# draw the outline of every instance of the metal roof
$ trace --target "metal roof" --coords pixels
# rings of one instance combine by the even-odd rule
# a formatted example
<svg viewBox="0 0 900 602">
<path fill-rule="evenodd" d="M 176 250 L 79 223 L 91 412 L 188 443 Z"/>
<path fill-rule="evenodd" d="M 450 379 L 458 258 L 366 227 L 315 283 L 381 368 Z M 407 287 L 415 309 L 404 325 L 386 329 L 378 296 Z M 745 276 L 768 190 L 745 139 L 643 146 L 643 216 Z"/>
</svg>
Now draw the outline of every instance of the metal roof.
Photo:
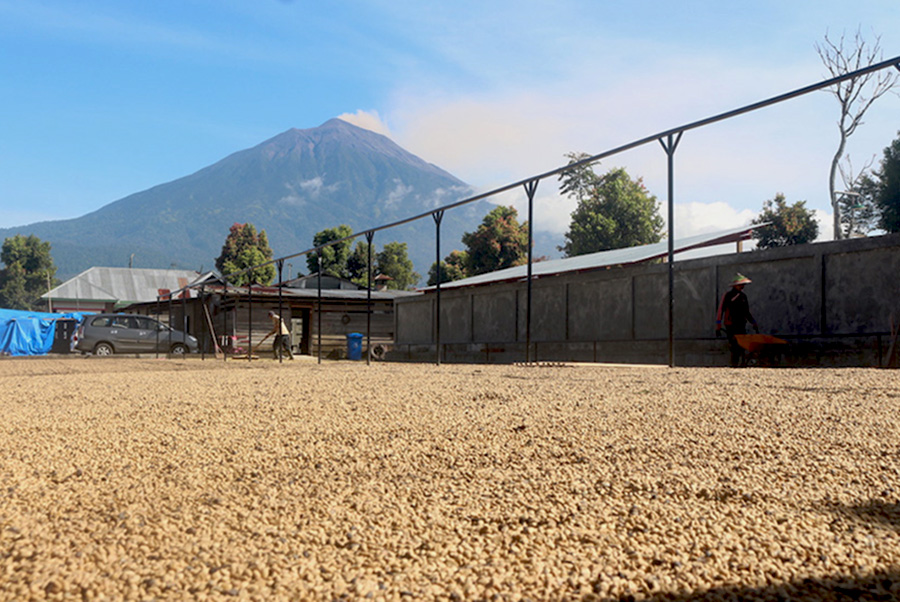
<svg viewBox="0 0 900 602">
<path fill-rule="evenodd" d="M 196 280 L 200 274 L 192 270 L 174 270 L 107 267 L 92 267 L 44 294 L 41 298 L 124 303 L 132 303 L 156 300 L 159 289 L 177 290 Z"/>
<path fill-rule="evenodd" d="M 532 277 L 536 278 L 574 272 L 595 270 L 608 267 L 638 263 L 668 256 L 668 241 L 664 240 L 658 243 L 605 251 L 573 257 L 532 263 Z M 760 224 L 677 239 L 673 242 L 675 253 L 711 246 L 749 239 L 752 231 L 764 224 Z M 476 286 L 519 280 L 527 278 L 527 265 L 521 265 L 460 280 L 440 283 L 442 289 Z M 434 285 L 419 290 L 428 291 L 435 290 Z"/>
<path fill-rule="evenodd" d="M 368 291 L 364 289 L 358 290 L 334 289 L 323 289 L 322 296 L 331 299 L 364 300 L 368 298 Z M 370 297 L 374 300 L 392 300 L 398 298 L 420 295 L 422 293 L 415 291 L 387 290 L 381 291 L 373 290 Z M 314 299 L 318 297 L 318 292 L 316 288 L 302 289 L 285 288 L 285 293 L 298 298 L 309 298 Z"/>
<path fill-rule="evenodd" d="M 364 289 L 351 290 L 343 289 L 327 289 L 323 288 L 321 292 L 323 299 L 336 300 L 358 300 L 365 301 L 368 297 L 368 291 Z M 372 290 L 370 299 L 388 301 L 403 297 L 421 295 L 419 291 L 391 290 L 376 291 Z M 283 287 L 282 294 L 286 297 L 297 299 L 318 299 L 318 288 L 295 288 Z M 253 286 L 253 297 L 278 297 L 278 287 L 274 286 L 264 287 Z M 239 287 L 229 286 L 227 290 L 228 294 L 248 295 L 248 290 L 246 286 Z M 224 292 L 223 287 L 216 287 L 219 292 Z"/>
</svg>

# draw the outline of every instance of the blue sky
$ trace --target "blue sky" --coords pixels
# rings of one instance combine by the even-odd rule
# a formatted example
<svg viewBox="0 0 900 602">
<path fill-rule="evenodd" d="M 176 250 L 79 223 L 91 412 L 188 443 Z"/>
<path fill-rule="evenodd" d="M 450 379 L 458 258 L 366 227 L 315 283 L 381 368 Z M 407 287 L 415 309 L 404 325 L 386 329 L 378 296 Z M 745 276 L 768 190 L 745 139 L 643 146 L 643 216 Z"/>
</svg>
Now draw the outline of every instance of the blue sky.
<svg viewBox="0 0 900 602">
<path fill-rule="evenodd" d="M 897 0 L 716 2 L 710 1 L 455 1 L 159 0 L 152 2 L 116 0 L 0 0 L 0 228 L 80 216 L 125 196 L 186 175 L 288 129 L 315 127 L 336 115 L 388 135 L 400 145 L 484 191 L 560 166 L 569 150 L 598 153 L 636 139 L 825 79 L 814 45 L 827 31 L 834 37 L 860 29 L 869 41 L 879 34 L 885 58 L 900 55 L 900 4 Z M 746 224 L 779 191 L 791 201 L 804 200 L 828 223 L 827 172 L 837 141 L 838 104 L 828 93 L 821 92 L 684 135 L 676 157 L 676 234 L 685 235 Z M 847 148 L 856 166 L 881 153 L 900 131 L 900 97 L 892 95 L 877 102 Z M 606 160 L 597 171 L 623 165 L 664 202 L 666 187 L 666 156 L 657 144 Z M 538 189 L 537 227 L 562 235 L 574 205 L 556 195 L 554 182 L 544 180 Z M 497 200 L 524 208 L 524 192 Z"/>
</svg>

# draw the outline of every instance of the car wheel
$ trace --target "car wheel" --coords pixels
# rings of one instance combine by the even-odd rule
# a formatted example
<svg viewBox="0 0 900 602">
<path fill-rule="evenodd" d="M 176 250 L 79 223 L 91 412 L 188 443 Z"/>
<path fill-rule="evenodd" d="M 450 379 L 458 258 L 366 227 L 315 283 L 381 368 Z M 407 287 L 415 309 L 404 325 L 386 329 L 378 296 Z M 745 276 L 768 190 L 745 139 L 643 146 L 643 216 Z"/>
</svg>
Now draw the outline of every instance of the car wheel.
<svg viewBox="0 0 900 602">
<path fill-rule="evenodd" d="M 114 354 L 114 349 L 111 344 L 103 342 L 96 344 L 93 350 L 94 355 L 99 356 L 109 356 Z"/>
<path fill-rule="evenodd" d="M 184 355 L 189 351 L 185 345 L 179 343 L 172 346 L 170 352 L 174 355 Z"/>
</svg>

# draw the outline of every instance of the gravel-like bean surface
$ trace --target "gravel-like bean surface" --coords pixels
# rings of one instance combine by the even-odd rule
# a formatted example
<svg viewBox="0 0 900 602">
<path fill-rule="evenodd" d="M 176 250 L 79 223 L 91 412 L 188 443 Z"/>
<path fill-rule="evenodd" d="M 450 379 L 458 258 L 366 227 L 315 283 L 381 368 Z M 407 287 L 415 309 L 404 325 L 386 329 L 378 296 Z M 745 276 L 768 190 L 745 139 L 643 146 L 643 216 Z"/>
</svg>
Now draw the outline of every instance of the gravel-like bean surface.
<svg viewBox="0 0 900 602">
<path fill-rule="evenodd" d="M 356 600 L 859 599 L 900 599 L 900 372 L 879 370 L 675 369 L 644 367 L 423 365 L 295 362 L 75 358 L 2 360 L 0 370 L 0 600 L 101 600 Z"/>
</svg>

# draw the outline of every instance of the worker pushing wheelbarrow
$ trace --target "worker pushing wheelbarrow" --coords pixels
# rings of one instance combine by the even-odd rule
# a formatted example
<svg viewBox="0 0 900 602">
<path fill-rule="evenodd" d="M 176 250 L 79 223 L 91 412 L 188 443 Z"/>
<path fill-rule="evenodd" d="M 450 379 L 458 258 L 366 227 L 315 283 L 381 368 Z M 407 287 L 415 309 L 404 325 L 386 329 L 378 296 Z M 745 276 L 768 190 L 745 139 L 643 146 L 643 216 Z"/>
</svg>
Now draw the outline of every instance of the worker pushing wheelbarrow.
<svg viewBox="0 0 900 602">
<path fill-rule="evenodd" d="M 744 365 L 777 365 L 781 363 L 782 356 L 787 348 L 788 343 L 786 340 L 767 334 L 760 334 L 739 334 L 734 336 L 738 345 L 746 352 L 744 356 Z"/>
<path fill-rule="evenodd" d="M 759 334 L 759 326 L 750 311 L 748 298 L 743 291 L 744 287 L 753 281 L 738 272 L 730 283 L 730 289 L 723 295 L 718 308 L 716 320 L 716 332 L 717 336 L 724 331 L 728 339 L 730 350 L 730 366 L 735 367 L 745 367 L 752 358 L 757 362 L 761 359 L 769 359 L 780 354 L 781 346 L 788 342 L 770 335 Z M 747 334 L 747 323 L 752 326 L 756 334 Z"/>
</svg>

